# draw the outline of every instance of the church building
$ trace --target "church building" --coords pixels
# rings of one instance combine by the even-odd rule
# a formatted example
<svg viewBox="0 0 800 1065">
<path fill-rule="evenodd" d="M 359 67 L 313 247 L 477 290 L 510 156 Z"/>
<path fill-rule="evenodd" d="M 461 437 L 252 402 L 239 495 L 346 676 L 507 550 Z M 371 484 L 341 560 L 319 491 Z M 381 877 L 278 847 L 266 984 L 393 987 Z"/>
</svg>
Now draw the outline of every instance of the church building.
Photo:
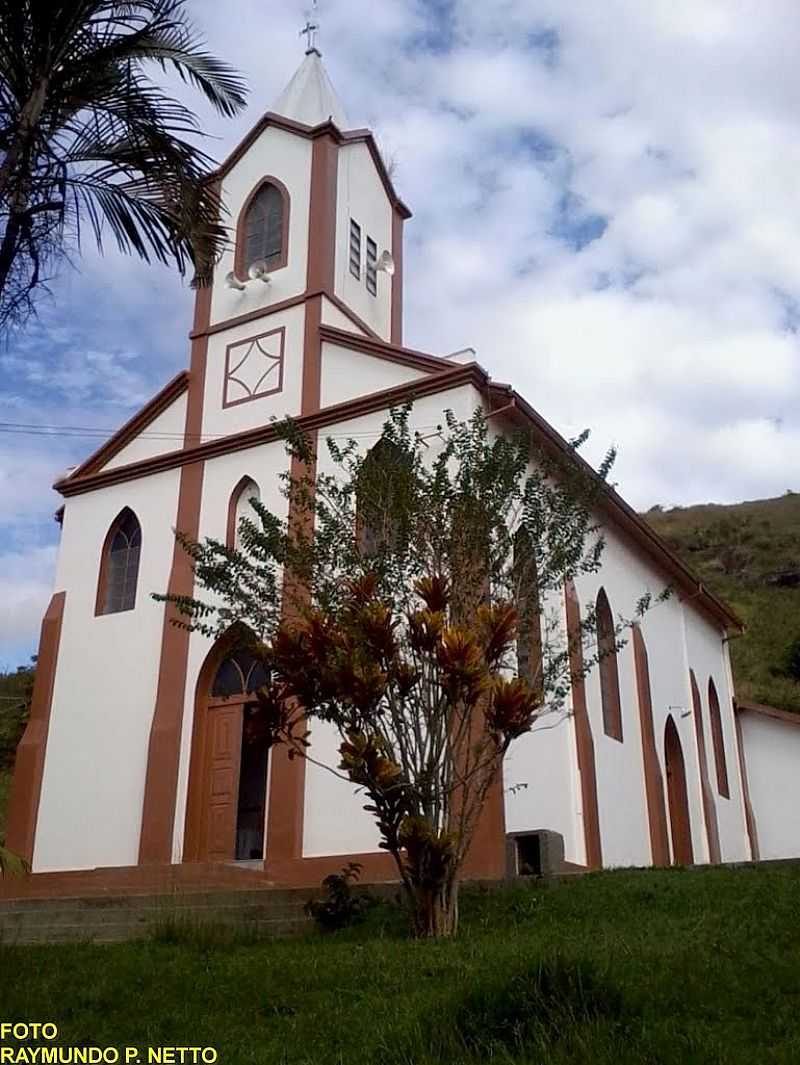
<svg viewBox="0 0 800 1065">
<path fill-rule="evenodd" d="M 569 451 L 564 439 L 511 386 L 495 382 L 470 350 L 450 356 L 408 349 L 403 343 L 403 233 L 411 212 L 400 198 L 370 130 L 351 128 L 313 43 L 287 88 L 214 174 L 231 221 L 232 243 L 215 267 L 212 285 L 197 290 L 187 366 L 99 449 L 55 485 L 65 503 L 54 593 L 44 616 L 31 717 L 17 754 L 5 844 L 30 862 L 33 875 L 93 870 L 100 876 L 155 867 L 236 863 L 278 885 L 313 885 L 351 860 L 361 862 L 365 882 L 395 878 L 361 794 L 314 764 L 242 743 L 250 703 L 264 676 L 254 660 L 170 623 L 174 613 L 150 593 L 193 594 L 193 573 L 173 530 L 234 544 L 240 518 L 255 497 L 276 514 L 287 514 L 279 479 L 288 461 L 274 424 L 289 414 L 318 444 L 317 471 L 335 469 L 324 443 L 327 434 L 375 443 L 390 409 L 413 397 L 413 423 L 438 424 L 446 408 L 465 420 L 480 406 L 501 432 L 523 427 L 548 449 Z M 731 862 L 800 855 L 800 716 L 735 700 L 728 644 L 743 628 L 733 611 L 713 595 L 619 495 L 608 488 L 597 513 L 607 541 L 602 569 L 566 587 L 561 605 L 566 631 L 579 632 L 581 611 L 596 605 L 600 640 L 646 591 L 675 590 L 670 599 L 647 612 L 624 645 L 572 687 L 569 713 L 556 726 L 529 734 L 511 746 L 501 783 L 485 810 L 465 872 L 488 879 L 540 868 L 585 868 Z M 336 735 L 315 724 L 315 753 L 322 762 L 335 759 Z"/>
</svg>

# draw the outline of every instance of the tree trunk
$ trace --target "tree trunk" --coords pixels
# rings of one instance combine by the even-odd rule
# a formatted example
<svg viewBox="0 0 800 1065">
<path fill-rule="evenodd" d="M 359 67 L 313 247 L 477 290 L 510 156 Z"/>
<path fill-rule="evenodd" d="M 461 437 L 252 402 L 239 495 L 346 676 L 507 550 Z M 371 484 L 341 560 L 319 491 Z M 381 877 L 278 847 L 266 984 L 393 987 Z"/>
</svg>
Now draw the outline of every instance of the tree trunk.
<svg viewBox="0 0 800 1065">
<path fill-rule="evenodd" d="M 456 933 L 458 924 L 458 892 L 459 884 L 457 878 L 452 877 L 440 884 L 410 884 L 408 888 L 409 904 L 411 911 L 413 933 L 416 938 L 444 938 L 452 936 Z"/>
</svg>

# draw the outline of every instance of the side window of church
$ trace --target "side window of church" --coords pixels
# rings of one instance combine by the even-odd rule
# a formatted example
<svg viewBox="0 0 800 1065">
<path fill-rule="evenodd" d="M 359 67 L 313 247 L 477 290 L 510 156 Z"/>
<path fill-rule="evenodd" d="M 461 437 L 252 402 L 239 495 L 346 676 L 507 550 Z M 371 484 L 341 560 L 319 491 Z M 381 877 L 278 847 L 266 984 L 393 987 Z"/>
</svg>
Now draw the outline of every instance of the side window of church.
<svg viewBox="0 0 800 1065">
<path fill-rule="evenodd" d="M 230 546 L 238 550 L 242 549 L 241 535 L 242 531 L 241 524 L 243 517 L 259 526 L 259 520 L 258 515 L 253 506 L 253 500 L 260 502 L 260 490 L 258 484 L 251 479 L 246 479 L 235 491 L 232 503 L 232 513 L 229 518 L 228 542 Z"/>
<path fill-rule="evenodd" d="M 602 587 L 598 594 L 596 604 L 596 616 L 598 651 L 600 658 L 599 665 L 604 732 L 610 737 L 621 742 L 623 738 L 622 716 L 617 653 L 617 639 L 612 611 L 605 591 Z"/>
<path fill-rule="evenodd" d="M 712 742 L 714 754 L 718 791 L 722 797 L 729 798 L 730 794 L 719 699 L 713 678 L 709 678 L 709 711 Z"/>
<path fill-rule="evenodd" d="M 361 252 L 362 240 L 361 227 L 355 220 L 351 219 L 350 224 L 349 268 L 352 275 L 356 278 L 360 280 L 361 276 Z"/>
<path fill-rule="evenodd" d="M 269 269 L 274 269 L 284 264 L 285 260 L 284 235 L 284 199 L 279 189 L 271 183 L 265 183 L 257 192 L 247 209 L 244 226 L 244 247 L 241 262 L 241 272 L 245 274 L 253 263 L 263 259 Z"/>
<path fill-rule="evenodd" d="M 131 510 L 126 508 L 115 521 L 107 536 L 100 568 L 97 614 L 106 614 L 132 610 L 135 605 L 141 545 L 141 530 L 138 520 Z"/>
<path fill-rule="evenodd" d="M 529 684 L 543 697 L 543 652 L 538 572 L 535 552 L 529 536 L 523 527 L 515 533 L 513 551 L 513 574 L 516 602 L 519 619 L 517 637 L 517 659 L 519 676 Z"/>
<path fill-rule="evenodd" d="M 377 294 L 377 243 L 371 238 L 367 236 L 366 247 L 366 286 L 369 293 L 375 297 Z"/>
</svg>

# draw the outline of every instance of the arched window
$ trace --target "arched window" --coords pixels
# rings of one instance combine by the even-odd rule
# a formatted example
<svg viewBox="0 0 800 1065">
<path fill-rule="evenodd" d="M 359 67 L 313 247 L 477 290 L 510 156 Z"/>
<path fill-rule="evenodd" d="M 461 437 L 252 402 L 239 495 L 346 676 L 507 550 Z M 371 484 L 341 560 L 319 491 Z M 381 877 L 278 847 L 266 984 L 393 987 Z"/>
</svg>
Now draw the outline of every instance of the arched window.
<svg viewBox="0 0 800 1065">
<path fill-rule="evenodd" d="M 713 678 L 710 678 L 708 687 L 709 701 L 709 715 L 715 761 L 718 791 L 721 796 L 729 798 L 729 786 L 719 700 Z"/>
<path fill-rule="evenodd" d="M 246 649 L 241 649 L 224 659 L 217 670 L 212 685 L 211 692 L 212 698 L 226 698 L 253 693 L 268 683 L 268 675 L 264 664 Z"/>
<path fill-rule="evenodd" d="M 260 490 L 258 484 L 252 479 L 248 477 L 243 477 L 234 489 L 229 500 L 226 536 L 226 543 L 229 548 L 240 548 L 240 527 L 242 518 L 246 517 L 258 523 L 258 516 L 252 505 L 253 500 L 260 502 Z"/>
<path fill-rule="evenodd" d="M 668 715 L 665 727 L 664 743 L 668 801 L 672 842 L 673 865 L 691 865 L 694 860 L 685 765 L 680 739 L 673 717 Z"/>
<path fill-rule="evenodd" d="M 96 614 L 106 614 L 132 610 L 135 604 L 141 545 L 141 531 L 139 523 L 133 511 L 126 507 L 118 516 L 110 527 L 102 550 L 96 604 Z"/>
<path fill-rule="evenodd" d="M 358 546 L 364 556 L 374 556 L 394 544 L 399 534 L 404 510 L 402 497 L 409 484 L 409 458 L 394 442 L 382 437 L 365 457 L 358 474 L 356 493 Z"/>
<path fill-rule="evenodd" d="M 265 178 L 247 200 L 240 215 L 237 230 L 235 272 L 241 278 L 246 278 L 251 265 L 258 261 L 265 261 L 268 270 L 273 271 L 286 265 L 288 254 L 289 196 L 285 186 L 275 178 Z"/>
<path fill-rule="evenodd" d="M 709 781 L 707 753 L 701 698 L 694 671 L 690 669 L 689 676 L 698 755 L 702 798 L 709 852 L 709 860 L 713 865 L 721 861 L 718 821 L 713 794 Z"/>
<path fill-rule="evenodd" d="M 596 599 L 596 618 L 602 705 L 604 729 L 606 735 L 621 742 L 623 737 L 621 703 L 615 628 L 610 606 L 605 590 L 601 588 Z"/>
<path fill-rule="evenodd" d="M 524 528 L 520 528 L 514 536 L 513 571 L 516 609 L 518 614 L 517 649 L 518 672 L 520 677 L 525 680 L 537 691 L 543 692 L 543 657 L 540 603 L 536 557 L 529 534 Z"/>
</svg>

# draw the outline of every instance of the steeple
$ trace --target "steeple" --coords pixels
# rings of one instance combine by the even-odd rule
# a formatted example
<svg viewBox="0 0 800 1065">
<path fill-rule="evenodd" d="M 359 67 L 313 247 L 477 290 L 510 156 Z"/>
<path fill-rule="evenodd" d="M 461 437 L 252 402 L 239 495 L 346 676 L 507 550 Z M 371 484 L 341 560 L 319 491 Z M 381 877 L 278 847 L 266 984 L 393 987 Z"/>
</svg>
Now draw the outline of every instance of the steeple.
<svg viewBox="0 0 800 1065">
<path fill-rule="evenodd" d="M 319 52 L 315 46 L 310 46 L 300 66 L 273 106 L 272 111 L 285 117 L 310 126 L 315 126 L 331 120 L 341 130 L 348 129 L 348 119 L 325 68 Z"/>
</svg>

